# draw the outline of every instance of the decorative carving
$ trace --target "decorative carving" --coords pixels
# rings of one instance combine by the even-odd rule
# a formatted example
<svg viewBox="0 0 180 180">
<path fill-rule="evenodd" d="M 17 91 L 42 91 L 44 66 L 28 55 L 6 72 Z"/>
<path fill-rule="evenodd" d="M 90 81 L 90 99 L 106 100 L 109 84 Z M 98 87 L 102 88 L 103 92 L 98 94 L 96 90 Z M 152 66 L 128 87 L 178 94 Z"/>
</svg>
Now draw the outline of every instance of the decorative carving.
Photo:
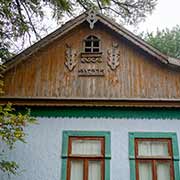
<svg viewBox="0 0 180 180">
<path fill-rule="evenodd" d="M 113 43 L 112 45 L 112 49 L 107 51 L 108 57 L 107 56 L 108 59 L 107 64 L 110 66 L 111 70 L 115 70 L 119 65 L 120 64 L 119 60 L 120 56 L 120 51 L 118 51 L 118 44 L 117 43 Z"/>
<path fill-rule="evenodd" d="M 96 17 L 97 14 L 95 10 L 91 9 L 90 11 L 89 9 L 87 20 L 88 21 L 90 25 L 90 29 L 93 29 L 94 27 L 94 25 L 97 21 L 97 15 Z"/>
<path fill-rule="evenodd" d="M 105 75 L 105 71 L 103 65 L 104 64 L 102 60 L 102 53 L 100 52 L 96 53 L 81 53 L 81 57 L 79 65 L 78 74 L 80 76 L 103 76 Z"/>
<path fill-rule="evenodd" d="M 66 58 L 65 64 L 66 66 L 69 70 L 70 71 L 72 71 L 76 65 L 77 64 L 77 60 L 76 59 L 77 55 L 76 51 L 71 48 L 73 47 L 67 44 L 66 45 L 65 59 Z"/>
<path fill-rule="evenodd" d="M 98 57 L 83 57 L 85 58 L 81 58 L 81 63 L 101 63 L 102 62 L 102 58 Z"/>
<path fill-rule="evenodd" d="M 105 72 L 105 70 L 103 69 L 97 69 L 91 68 L 93 69 L 79 69 L 78 71 L 78 75 L 81 76 L 104 76 Z"/>
<path fill-rule="evenodd" d="M 83 63 L 102 63 L 102 53 L 81 53 L 81 57 L 80 62 Z"/>
</svg>

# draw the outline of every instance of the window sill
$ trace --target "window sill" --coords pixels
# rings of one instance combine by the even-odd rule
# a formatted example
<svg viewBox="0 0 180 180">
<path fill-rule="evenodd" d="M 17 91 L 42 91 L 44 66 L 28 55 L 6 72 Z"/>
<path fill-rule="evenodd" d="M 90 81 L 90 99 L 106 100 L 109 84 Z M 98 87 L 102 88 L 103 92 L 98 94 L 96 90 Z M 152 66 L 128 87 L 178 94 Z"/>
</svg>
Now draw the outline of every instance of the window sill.
<svg viewBox="0 0 180 180">
<path fill-rule="evenodd" d="M 81 55 L 81 57 L 87 57 L 85 58 L 90 57 L 102 57 L 102 52 L 92 52 L 94 53 L 90 52 L 82 52 Z"/>
</svg>

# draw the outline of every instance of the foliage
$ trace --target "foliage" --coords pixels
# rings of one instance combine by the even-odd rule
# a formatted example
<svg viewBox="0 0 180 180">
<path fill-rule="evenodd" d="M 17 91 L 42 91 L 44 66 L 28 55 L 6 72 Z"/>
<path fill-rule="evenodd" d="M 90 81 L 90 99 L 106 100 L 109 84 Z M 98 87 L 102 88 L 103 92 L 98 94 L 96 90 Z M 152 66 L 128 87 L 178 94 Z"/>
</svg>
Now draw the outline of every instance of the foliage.
<svg viewBox="0 0 180 180">
<path fill-rule="evenodd" d="M 157 32 L 155 34 L 151 33 L 147 33 L 141 36 L 144 38 L 145 42 L 146 41 L 154 47 L 161 51 L 163 53 L 168 55 L 172 57 L 179 58 L 180 58 L 180 26 L 177 25 L 177 26 L 171 29 L 166 28 L 166 29 L 159 31 L 161 30 L 157 30 Z"/>
<path fill-rule="evenodd" d="M 15 143 L 20 141 L 24 143 L 25 143 L 25 140 L 26 134 L 24 130 L 24 129 L 27 125 L 36 123 L 36 119 L 35 119 L 30 116 L 30 112 L 28 109 L 27 113 L 23 114 L 21 113 L 17 113 L 10 103 L 9 103 L 5 106 L 0 106 L 0 137 L 1 143 L 4 143 L 4 145 L 6 144 L 8 150 L 13 150 L 11 149 L 15 148 Z M 7 161 L 9 160 L 4 159 L 6 155 L 6 151 L 3 149 L 2 148 L 6 146 L 0 146 L 0 170 L 9 174 L 12 173 L 12 174 L 16 174 L 17 170 L 19 167 L 19 166 L 16 162 L 12 161 Z"/>
<path fill-rule="evenodd" d="M 62 19 L 63 16 L 68 15 L 77 15 L 85 10 L 91 8 L 95 8 L 100 10 L 101 12 L 111 16 L 118 16 L 119 21 L 124 22 L 131 24 L 136 23 L 144 19 L 148 13 L 151 13 L 154 8 L 156 4 L 157 0 L 95 0 L 34 0 L 0 0 L 0 60 L 5 61 L 12 55 L 9 51 L 9 46 L 20 37 L 26 38 L 21 41 L 26 42 L 28 37 L 30 43 L 32 38 L 32 37 L 36 37 L 36 41 L 40 39 L 40 33 L 44 28 L 47 29 L 47 27 L 42 27 L 41 25 L 42 19 L 46 16 L 46 12 L 47 8 L 53 10 L 53 16 L 51 17 L 57 20 Z"/>
<path fill-rule="evenodd" d="M 19 141 L 25 143 L 25 140 L 26 134 L 24 130 L 27 125 L 36 123 L 37 121 L 36 119 L 31 117 L 30 114 L 30 110 L 28 110 L 23 114 L 19 112 L 18 114 L 9 102 L 6 106 L 0 106 L 0 170 L 9 174 L 16 174 L 19 167 L 19 165 L 15 162 L 6 160 L 6 152 L 15 148 L 15 143 Z M 3 84 L 4 86 L 2 71 L 6 68 L 4 65 L 0 64 L 0 92 L 1 96 L 4 92 L 3 91 Z M 6 150 L 4 149 L 2 148 L 6 148 Z"/>
</svg>

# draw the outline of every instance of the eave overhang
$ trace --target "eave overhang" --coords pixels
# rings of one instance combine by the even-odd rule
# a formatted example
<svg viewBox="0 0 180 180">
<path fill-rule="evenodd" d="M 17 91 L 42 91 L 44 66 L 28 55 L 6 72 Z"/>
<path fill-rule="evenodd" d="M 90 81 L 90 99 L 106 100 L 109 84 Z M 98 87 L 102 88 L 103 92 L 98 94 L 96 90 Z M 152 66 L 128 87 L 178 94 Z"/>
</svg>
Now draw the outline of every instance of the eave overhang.
<svg viewBox="0 0 180 180">
<path fill-rule="evenodd" d="M 9 102 L 16 106 L 36 106 L 47 107 L 45 106 L 52 107 L 79 107 L 83 107 L 81 106 L 88 107 L 138 107 L 144 107 L 171 108 L 179 108 L 180 106 L 180 99 L 145 99 L 147 98 L 138 99 L 134 98 L 130 99 L 109 99 L 105 98 L 103 99 L 87 98 L 83 99 L 77 98 L 56 98 L 52 97 L 52 98 L 39 97 L 35 98 L 29 97 L 1 97 L 0 100 L 0 105 L 4 105 L 8 103 Z"/>
</svg>

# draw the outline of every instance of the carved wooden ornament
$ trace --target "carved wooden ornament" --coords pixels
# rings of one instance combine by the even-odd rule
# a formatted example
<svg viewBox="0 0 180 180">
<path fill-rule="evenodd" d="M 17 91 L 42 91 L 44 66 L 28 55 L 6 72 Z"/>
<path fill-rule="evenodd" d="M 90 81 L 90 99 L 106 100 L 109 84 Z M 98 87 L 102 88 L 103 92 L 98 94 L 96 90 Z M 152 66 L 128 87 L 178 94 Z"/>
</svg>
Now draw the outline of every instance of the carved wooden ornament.
<svg viewBox="0 0 180 180">
<path fill-rule="evenodd" d="M 111 70 L 115 70 L 119 65 L 120 64 L 119 60 L 120 56 L 120 51 L 118 49 L 118 44 L 113 43 L 112 48 L 112 49 L 107 51 L 108 57 L 107 56 L 108 60 L 107 63 L 111 69 Z"/>
<path fill-rule="evenodd" d="M 96 14 L 97 14 L 95 10 L 91 9 L 88 13 L 87 21 L 88 21 L 90 25 L 90 29 L 93 29 L 94 28 L 94 24 L 97 22 L 97 18 Z"/>
<path fill-rule="evenodd" d="M 71 46 L 67 45 L 66 46 L 65 59 L 66 59 L 65 63 L 66 67 L 70 70 L 68 71 L 72 71 L 76 65 L 77 64 L 77 60 L 76 57 L 77 59 L 77 54 L 75 50 L 73 50 Z"/>
</svg>

